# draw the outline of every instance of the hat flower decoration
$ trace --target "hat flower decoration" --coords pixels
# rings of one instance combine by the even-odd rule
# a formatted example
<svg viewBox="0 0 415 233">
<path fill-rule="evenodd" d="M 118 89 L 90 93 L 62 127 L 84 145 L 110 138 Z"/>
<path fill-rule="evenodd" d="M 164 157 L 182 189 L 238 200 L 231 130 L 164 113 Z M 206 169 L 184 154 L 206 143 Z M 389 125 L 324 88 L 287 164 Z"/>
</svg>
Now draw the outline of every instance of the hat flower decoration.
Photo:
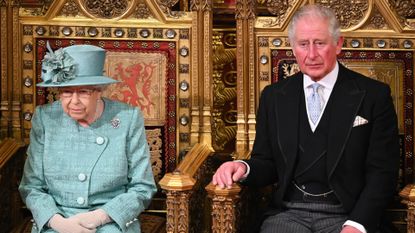
<svg viewBox="0 0 415 233">
<path fill-rule="evenodd" d="M 119 81 L 103 75 L 106 56 L 106 51 L 98 46 L 90 45 L 73 45 L 53 51 L 47 42 L 47 52 L 42 61 L 42 72 L 41 77 L 43 82 L 36 84 L 39 87 L 62 87 L 75 86 L 98 85 L 108 85 Z"/>
<path fill-rule="evenodd" d="M 61 48 L 55 51 L 52 50 L 48 41 L 47 46 L 48 51 L 42 61 L 42 80 L 46 83 L 52 83 L 57 84 L 68 81 L 76 77 L 76 64 L 73 58 L 66 52 Z"/>
</svg>

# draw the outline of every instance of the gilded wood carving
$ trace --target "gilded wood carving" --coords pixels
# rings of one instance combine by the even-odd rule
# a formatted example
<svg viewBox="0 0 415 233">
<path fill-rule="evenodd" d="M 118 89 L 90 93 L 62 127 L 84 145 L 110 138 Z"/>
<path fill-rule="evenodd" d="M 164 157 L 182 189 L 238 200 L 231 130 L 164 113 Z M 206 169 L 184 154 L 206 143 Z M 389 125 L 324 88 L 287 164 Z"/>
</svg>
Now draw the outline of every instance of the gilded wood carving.
<svg viewBox="0 0 415 233">
<path fill-rule="evenodd" d="M 391 86 L 394 96 L 395 106 L 398 113 L 402 147 L 400 188 L 413 181 L 413 156 L 414 152 L 413 141 L 414 136 L 413 111 L 413 89 L 415 42 L 415 33 L 413 12 L 414 6 L 414 1 L 382 0 L 347 1 L 337 0 L 332 1 L 322 0 L 298 0 L 276 1 L 280 4 L 275 4 L 271 1 L 257 1 L 258 5 L 251 11 L 253 16 L 252 20 L 246 20 L 242 18 L 247 13 L 246 0 L 241 0 L 236 3 L 237 7 L 236 11 L 238 44 L 237 49 L 237 101 L 238 107 L 236 141 L 236 158 L 241 158 L 250 152 L 255 136 L 255 115 L 261 90 L 275 80 L 273 76 L 277 73 L 284 73 L 284 77 L 291 75 L 298 71 L 298 67 L 295 63 L 287 36 L 287 26 L 295 10 L 303 4 L 320 4 L 333 9 L 341 23 L 343 35 L 345 39 L 340 60 L 348 66 L 369 76 L 387 83 Z M 404 209 L 399 208 L 392 210 L 397 215 L 407 214 Z M 276 57 L 285 57 L 284 62 L 273 62 Z M 406 227 L 404 221 L 395 221 L 398 225 Z"/>
<path fill-rule="evenodd" d="M 217 151 L 226 151 L 233 152 L 234 147 L 236 132 L 236 73 L 231 70 L 234 67 L 236 58 L 235 39 L 235 34 L 227 31 L 215 31 L 213 38 L 213 86 L 213 109 L 212 142 L 213 148 Z M 230 143 L 234 144 L 230 147 L 228 144 Z"/>
<path fill-rule="evenodd" d="M 149 71 L 153 72 L 151 78 L 140 84 L 137 98 L 141 101 L 139 105 L 151 120 L 150 124 L 158 119 L 174 119 L 174 124 L 163 130 L 174 135 L 179 131 L 178 137 L 165 147 L 169 150 L 173 150 L 175 155 L 199 141 L 200 128 L 211 134 L 210 109 L 205 109 L 203 119 L 200 114 L 203 105 L 211 105 L 209 98 L 210 80 L 206 75 L 210 75 L 211 63 L 207 63 L 203 66 L 196 66 L 202 60 L 207 61 L 211 60 L 209 54 L 205 56 L 201 53 L 208 51 L 202 48 L 204 39 L 197 33 L 201 28 L 198 20 L 210 21 L 201 13 L 182 12 L 173 15 L 173 11 L 166 11 L 178 2 L 176 1 L 161 1 L 157 6 L 153 1 L 145 0 L 104 1 L 90 0 L 66 0 L 64 1 L 46 1 L 30 7 L 23 4 L 13 8 L 16 15 L 8 15 L 8 8 L 1 7 L 2 32 L 1 36 L 2 68 L 1 73 L 2 83 L 1 122 L 3 126 L 1 130 L 3 136 L 12 134 L 28 143 L 28 133 L 30 129 L 30 121 L 34 108 L 38 104 L 36 96 L 43 94 L 44 90 L 36 88 L 35 85 L 39 78 L 36 68 L 41 55 L 35 53 L 38 41 L 56 40 L 56 47 L 63 46 L 62 41 L 66 40 L 71 44 L 76 43 L 94 43 L 99 41 L 98 45 L 106 48 L 110 45 L 114 50 L 125 49 L 132 49 L 136 46 L 155 50 L 164 43 L 169 46 L 175 57 L 176 61 L 160 64 L 158 57 L 153 65 L 148 63 L 141 75 Z M 202 101 L 191 105 L 180 104 L 176 110 L 168 112 L 166 108 L 161 108 L 156 112 L 154 106 L 163 106 L 165 101 L 170 102 L 190 103 L 189 99 L 198 99 Z M 157 79 L 161 80 L 163 75 L 177 69 L 177 76 L 163 86 L 155 86 L 152 80 Z M 145 97 L 147 90 L 158 89 L 160 94 Z M 202 86 L 207 86 L 206 93 L 202 93 L 198 85 L 205 82 Z M 211 25 L 201 32 L 207 35 L 211 32 Z M 173 88 L 175 93 L 166 94 L 163 90 Z M 51 91 L 47 96 L 50 101 L 56 94 Z M 164 69 L 150 69 L 155 66 L 161 65 Z M 175 159 L 168 162 L 174 167 L 176 163 Z M 198 71 L 204 68 L 210 72 Z M 208 99 L 199 98 L 205 94 Z M 21 24 L 21 32 L 18 26 L 12 26 Z M 10 40 L 13 38 L 22 38 L 19 40 Z M 108 69 L 115 76 L 114 70 Z M 152 86 L 144 86 L 151 82 Z M 5 33 L 12 30 L 13 34 Z M 7 1 L 7 7 L 12 7 Z"/>
</svg>

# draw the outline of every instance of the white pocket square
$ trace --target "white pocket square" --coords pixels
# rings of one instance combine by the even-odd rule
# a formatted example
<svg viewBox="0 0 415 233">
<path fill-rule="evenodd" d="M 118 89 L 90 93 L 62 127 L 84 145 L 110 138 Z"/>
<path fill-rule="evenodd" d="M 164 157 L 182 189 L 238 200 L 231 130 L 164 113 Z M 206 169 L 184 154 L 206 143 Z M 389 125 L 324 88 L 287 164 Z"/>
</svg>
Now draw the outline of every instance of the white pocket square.
<svg viewBox="0 0 415 233">
<path fill-rule="evenodd" d="M 356 116 L 356 117 L 353 123 L 353 127 L 355 127 L 369 123 L 368 122 L 368 120 L 360 116 Z"/>
</svg>

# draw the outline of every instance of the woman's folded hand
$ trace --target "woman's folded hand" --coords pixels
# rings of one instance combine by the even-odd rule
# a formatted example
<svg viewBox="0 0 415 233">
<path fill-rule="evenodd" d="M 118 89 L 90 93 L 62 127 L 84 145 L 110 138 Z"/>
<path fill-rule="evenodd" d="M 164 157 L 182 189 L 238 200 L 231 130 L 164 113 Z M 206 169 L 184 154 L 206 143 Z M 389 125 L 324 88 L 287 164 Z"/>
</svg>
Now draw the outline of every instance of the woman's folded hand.
<svg viewBox="0 0 415 233">
<path fill-rule="evenodd" d="M 59 214 L 55 214 L 49 221 L 49 224 L 50 228 L 51 228 L 57 232 L 62 233 L 95 233 L 96 231 L 96 227 L 86 227 L 82 225 L 78 218 L 72 218 L 74 217 L 66 218 L 65 218 Z"/>
</svg>

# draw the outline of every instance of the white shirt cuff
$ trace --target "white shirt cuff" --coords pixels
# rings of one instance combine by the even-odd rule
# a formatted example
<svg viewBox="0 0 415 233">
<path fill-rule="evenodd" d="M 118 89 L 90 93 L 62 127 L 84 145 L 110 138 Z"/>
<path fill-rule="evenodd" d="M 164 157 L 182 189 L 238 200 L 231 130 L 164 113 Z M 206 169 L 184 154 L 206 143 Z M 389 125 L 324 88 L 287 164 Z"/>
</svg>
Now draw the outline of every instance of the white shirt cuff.
<svg viewBox="0 0 415 233">
<path fill-rule="evenodd" d="M 357 229 L 363 233 L 367 233 L 367 232 L 363 225 L 360 224 L 354 221 L 348 220 L 343 224 L 343 227 L 347 225 L 350 226 L 351 226 Z"/>
<path fill-rule="evenodd" d="M 250 167 L 245 161 L 241 160 L 236 160 L 233 162 L 239 162 L 245 164 L 246 168 L 247 168 L 246 173 L 245 173 L 240 181 L 244 181 L 242 180 L 246 179 L 250 172 Z"/>
</svg>

